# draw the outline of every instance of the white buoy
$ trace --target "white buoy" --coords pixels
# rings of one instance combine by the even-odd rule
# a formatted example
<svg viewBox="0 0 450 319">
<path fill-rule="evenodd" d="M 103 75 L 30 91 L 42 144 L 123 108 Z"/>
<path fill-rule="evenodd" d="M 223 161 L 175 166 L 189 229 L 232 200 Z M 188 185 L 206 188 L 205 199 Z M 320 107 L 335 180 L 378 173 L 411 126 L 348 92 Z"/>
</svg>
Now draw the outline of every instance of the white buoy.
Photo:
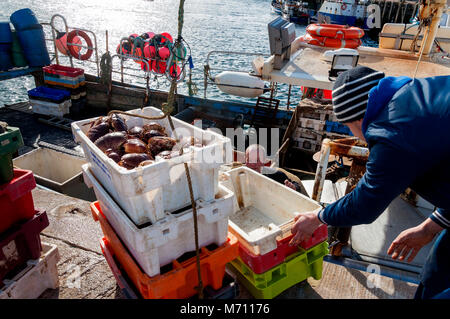
<svg viewBox="0 0 450 319">
<path fill-rule="evenodd" d="M 245 73 L 239 72 L 226 71 L 221 73 L 215 77 L 214 81 L 221 91 L 230 94 L 243 97 L 250 97 L 248 98 L 256 97 L 264 93 L 264 82 L 259 78 Z"/>
</svg>

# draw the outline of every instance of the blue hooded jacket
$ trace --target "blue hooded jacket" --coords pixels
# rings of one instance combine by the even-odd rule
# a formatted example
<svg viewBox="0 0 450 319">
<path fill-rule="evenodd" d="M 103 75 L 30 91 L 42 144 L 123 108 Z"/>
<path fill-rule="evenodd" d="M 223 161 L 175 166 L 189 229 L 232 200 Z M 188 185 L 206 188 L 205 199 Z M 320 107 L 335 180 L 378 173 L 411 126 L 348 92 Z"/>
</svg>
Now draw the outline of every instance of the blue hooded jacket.
<svg viewBox="0 0 450 319">
<path fill-rule="evenodd" d="M 390 203 L 408 187 L 412 189 L 439 209 L 429 217 L 444 228 L 450 228 L 450 76 L 440 76 L 413 80 L 406 77 L 385 77 L 369 93 L 368 106 L 363 121 L 362 130 L 370 149 L 370 153 L 366 168 L 366 172 L 353 191 L 320 212 L 319 218 L 329 225 L 341 227 L 371 223 L 385 210 Z"/>
</svg>

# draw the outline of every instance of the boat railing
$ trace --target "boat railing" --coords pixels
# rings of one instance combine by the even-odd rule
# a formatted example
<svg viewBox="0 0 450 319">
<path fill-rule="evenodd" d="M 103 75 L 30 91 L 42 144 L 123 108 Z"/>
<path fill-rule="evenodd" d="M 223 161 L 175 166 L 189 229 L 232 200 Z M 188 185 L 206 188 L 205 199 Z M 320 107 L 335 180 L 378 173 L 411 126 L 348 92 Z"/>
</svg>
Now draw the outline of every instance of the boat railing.
<svg viewBox="0 0 450 319">
<path fill-rule="evenodd" d="M 228 71 L 246 73 L 246 74 L 251 73 L 249 70 L 245 70 L 234 68 L 225 68 L 216 66 L 217 63 L 212 65 L 210 64 L 212 55 L 225 55 L 229 57 L 230 55 L 237 56 L 253 56 L 257 57 L 260 56 L 266 58 L 271 56 L 269 54 L 253 52 L 228 51 L 218 50 L 212 50 L 207 55 L 206 62 L 204 66 L 204 97 L 206 100 L 207 90 L 208 84 L 215 84 L 211 71 L 220 71 L 218 72 Z M 251 75 L 261 76 L 257 74 L 253 74 Z"/>
<path fill-rule="evenodd" d="M 68 34 L 75 29 L 78 37 L 78 32 L 84 32 L 91 36 L 93 40 L 92 43 L 92 47 L 83 44 L 71 43 L 71 46 L 74 46 L 86 49 L 87 50 L 91 50 L 94 52 L 93 57 L 82 61 L 83 62 L 90 62 L 95 64 L 97 72 L 97 76 L 100 76 L 100 64 L 98 51 L 97 36 L 93 31 L 82 28 L 68 26 L 66 20 L 63 16 L 59 14 L 54 14 L 49 22 L 44 22 L 40 24 L 44 27 L 50 27 L 51 38 L 45 38 L 46 41 L 51 43 L 54 51 L 49 53 L 53 55 L 52 61 L 56 59 L 56 64 L 60 64 L 60 58 L 63 57 L 68 59 L 70 63 L 71 67 L 74 67 L 74 59 L 70 54 L 66 56 L 64 55 L 60 56 L 56 45 L 57 35 L 58 30 L 55 26 L 55 22 L 56 18 L 60 18 L 63 22 L 65 33 Z"/>
</svg>

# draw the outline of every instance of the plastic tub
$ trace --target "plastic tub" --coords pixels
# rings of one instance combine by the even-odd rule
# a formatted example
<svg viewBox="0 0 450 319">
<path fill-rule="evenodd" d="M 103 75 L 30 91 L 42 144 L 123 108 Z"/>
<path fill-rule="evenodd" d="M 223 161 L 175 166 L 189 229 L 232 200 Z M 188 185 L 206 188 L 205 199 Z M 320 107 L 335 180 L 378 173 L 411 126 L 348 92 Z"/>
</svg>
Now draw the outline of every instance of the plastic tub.
<svg viewBox="0 0 450 319">
<path fill-rule="evenodd" d="M 293 235 L 277 241 L 277 248 L 274 250 L 263 255 L 254 255 L 247 249 L 241 245 L 239 245 L 239 254 L 243 262 L 257 274 L 260 274 L 284 262 L 287 257 L 301 250 L 307 250 L 328 239 L 327 225 L 322 225 L 314 232 L 312 237 L 306 242 L 302 242 L 300 246 L 289 246 L 289 243 L 293 236 Z"/>
<path fill-rule="evenodd" d="M 39 28 L 43 28 L 42 27 L 39 23 L 33 11 L 28 8 L 24 8 L 16 11 L 10 16 L 10 20 L 11 22 L 14 26 L 15 30 L 19 31 Z"/>
<path fill-rule="evenodd" d="M 164 273 L 156 276 L 150 277 L 142 271 L 115 233 L 102 213 L 97 210 L 93 210 L 105 230 L 107 228 L 106 245 L 115 256 L 144 299 L 184 299 L 192 296 L 196 294 L 195 288 L 198 284 L 198 279 L 195 253 L 192 257 L 182 260 L 173 260 L 172 263 Z M 200 256 L 200 265 L 202 280 L 204 286 L 210 286 L 216 290 L 221 288 L 225 272 L 225 265 L 238 256 L 238 247 L 236 238 L 230 233 L 226 242 L 222 245 L 216 248 L 201 247 Z"/>
<path fill-rule="evenodd" d="M 27 220 L 33 217 L 35 213 L 34 204 L 31 191 L 37 186 L 32 171 L 18 169 L 14 169 L 14 178 L 8 183 L 0 185 L 0 205 L 1 209 L 0 214 L 0 234 L 17 222 Z"/>
<path fill-rule="evenodd" d="M 13 163 L 16 167 L 33 171 L 36 182 L 45 187 L 72 197 L 79 198 L 89 201 L 95 201 L 95 195 L 92 189 L 89 189 L 84 182 L 81 166 L 86 163 L 84 158 L 61 152 L 47 148 L 39 148 L 13 159 Z M 53 163 L 50 165 L 47 163 Z"/>
<path fill-rule="evenodd" d="M 84 76 L 84 70 L 80 68 L 74 68 L 60 65 L 56 64 L 52 64 L 52 65 L 44 67 L 43 68 L 43 72 L 46 73 L 51 74 L 68 77 L 75 78 L 80 76 Z"/>
<path fill-rule="evenodd" d="M 213 201 L 219 189 L 218 184 L 218 175 L 219 167 L 225 162 L 231 162 L 232 156 L 230 139 L 211 131 L 205 131 L 174 118 L 172 120 L 179 138 L 194 135 L 205 142 L 206 146 L 202 148 L 190 148 L 194 150 L 172 159 L 159 161 L 153 164 L 129 170 L 120 166 L 101 151 L 86 135 L 90 125 L 82 125 L 92 122 L 95 118 L 72 123 L 72 130 L 76 142 L 80 143 L 94 175 L 106 189 L 111 196 L 133 221 L 137 225 L 154 222 L 165 217 L 168 213 L 191 206 L 190 195 L 187 180 L 185 173 L 184 163 L 188 163 L 194 194 L 194 200 L 201 199 L 206 202 Z M 159 116 L 163 114 L 159 109 L 152 107 L 134 110 L 129 112 L 151 116 Z M 128 127 L 139 125 L 149 122 L 140 118 L 124 116 Z M 167 118 L 157 121 L 164 126 L 169 135 L 173 134 Z M 209 155 L 214 154 L 213 158 Z"/>
<path fill-rule="evenodd" d="M 62 117 L 70 112 L 71 102 L 71 100 L 69 99 L 61 103 L 55 103 L 37 100 L 33 99 L 29 99 L 30 104 L 32 108 L 33 113 L 45 115 L 50 116 Z"/>
<path fill-rule="evenodd" d="M 78 78 L 60 78 L 52 76 L 48 76 L 48 75 L 44 73 L 44 82 L 47 84 L 52 85 L 56 85 L 62 87 L 73 89 L 75 89 L 85 85 L 85 81 L 84 78 L 79 80 Z"/>
<path fill-rule="evenodd" d="M 239 258 L 230 262 L 230 267 L 237 276 L 240 283 L 247 288 L 254 297 L 260 299 L 272 299 L 287 289 L 300 282 L 307 279 L 308 277 L 312 277 L 317 280 L 322 279 L 323 261 L 323 257 L 328 254 L 328 244 L 325 242 L 305 251 L 299 252 L 288 257 L 285 262 L 261 274 L 256 274 Z"/>
<path fill-rule="evenodd" d="M 91 206 L 92 211 L 100 207 L 116 233 L 120 237 L 144 271 L 150 276 L 159 275 L 161 267 L 168 264 L 188 251 L 195 250 L 194 227 L 192 208 L 176 214 L 168 215 L 163 219 L 149 226 L 138 228 L 117 205 L 90 173 L 86 170 L 86 166 L 83 166 L 85 181 L 94 188 L 98 203 Z M 233 194 L 223 187 L 214 203 L 205 203 L 200 200 L 196 202 L 197 206 L 199 245 L 204 246 L 211 244 L 221 245 L 226 241 L 228 232 L 228 216 L 233 212 Z"/>
<path fill-rule="evenodd" d="M 28 95 L 30 99 L 34 99 L 34 100 L 51 102 L 59 104 L 69 99 L 70 99 L 71 94 L 68 90 L 49 88 L 44 86 L 40 86 L 28 91 Z"/>
<path fill-rule="evenodd" d="M 48 289 L 56 289 L 59 285 L 59 281 L 57 265 L 60 258 L 57 246 L 43 242 L 42 245 L 42 253 L 40 258 L 36 260 L 31 260 L 27 261 L 27 267 L 11 280 L 4 279 L 5 287 L 0 288 L 0 299 L 37 299 L 42 293 Z"/>
<path fill-rule="evenodd" d="M 235 212 L 229 217 L 229 230 L 238 237 L 239 243 L 255 255 L 263 255 L 277 248 L 279 239 L 285 238 L 291 235 L 291 231 L 294 221 L 295 213 L 299 213 L 313 211 L 321 206 L 314 200 L 246 167 L 240 167 L 226 172 L 221 180 L 222 185 L 223 185 L 235 193 Z"/>
<path fill-rule="evenodd" d="M 0 235 L 0 281 L 30 259 L 38 259 L 42 250 L 40 236 L 41 231 L 49 225 L 48 217 L 45 211 L 36 211 L 33 218 L 21 224 L 15 225 Z"/>
</svg>

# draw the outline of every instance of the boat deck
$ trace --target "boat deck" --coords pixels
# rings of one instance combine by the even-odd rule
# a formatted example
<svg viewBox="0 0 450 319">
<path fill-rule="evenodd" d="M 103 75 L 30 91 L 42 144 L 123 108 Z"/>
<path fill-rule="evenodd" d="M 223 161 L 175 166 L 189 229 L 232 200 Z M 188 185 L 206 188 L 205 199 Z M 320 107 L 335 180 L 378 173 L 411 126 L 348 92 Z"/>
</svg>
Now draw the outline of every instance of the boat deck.
<svg viewBox="0 0 450 319">
<path fill-rule="evenodd" d="M 329 80 L 328 75 L 330 68 L 330 62 L 323 59 L 323 53 L 328 50 L 332 49 L 297 43 L 298 48 L 294 54 L 281 70 L 273 70 L 269 67 L 265 72 L 263 69 L 263 79 L 266 77 L 275 82 L 285 83 L 295 85 L 331 90 L 333 86 L 333 82 Z M 358 50 L 360 54 L 358 64 L 383 72 L 388 76 L 406 76 L 413 77 L 417 63 L 417 56 L 413 55 L 409 53 L 395 50 L 379 49 L 364 47 L 360 47 Z M 445 75 L 450 75 L 450 66 L 438 64 L 429 61 L 424 56 L 419 65 L 416 76 L 416 78 Z M 269 65 L 272 62 L 268 61 Z"/>
</svg>

